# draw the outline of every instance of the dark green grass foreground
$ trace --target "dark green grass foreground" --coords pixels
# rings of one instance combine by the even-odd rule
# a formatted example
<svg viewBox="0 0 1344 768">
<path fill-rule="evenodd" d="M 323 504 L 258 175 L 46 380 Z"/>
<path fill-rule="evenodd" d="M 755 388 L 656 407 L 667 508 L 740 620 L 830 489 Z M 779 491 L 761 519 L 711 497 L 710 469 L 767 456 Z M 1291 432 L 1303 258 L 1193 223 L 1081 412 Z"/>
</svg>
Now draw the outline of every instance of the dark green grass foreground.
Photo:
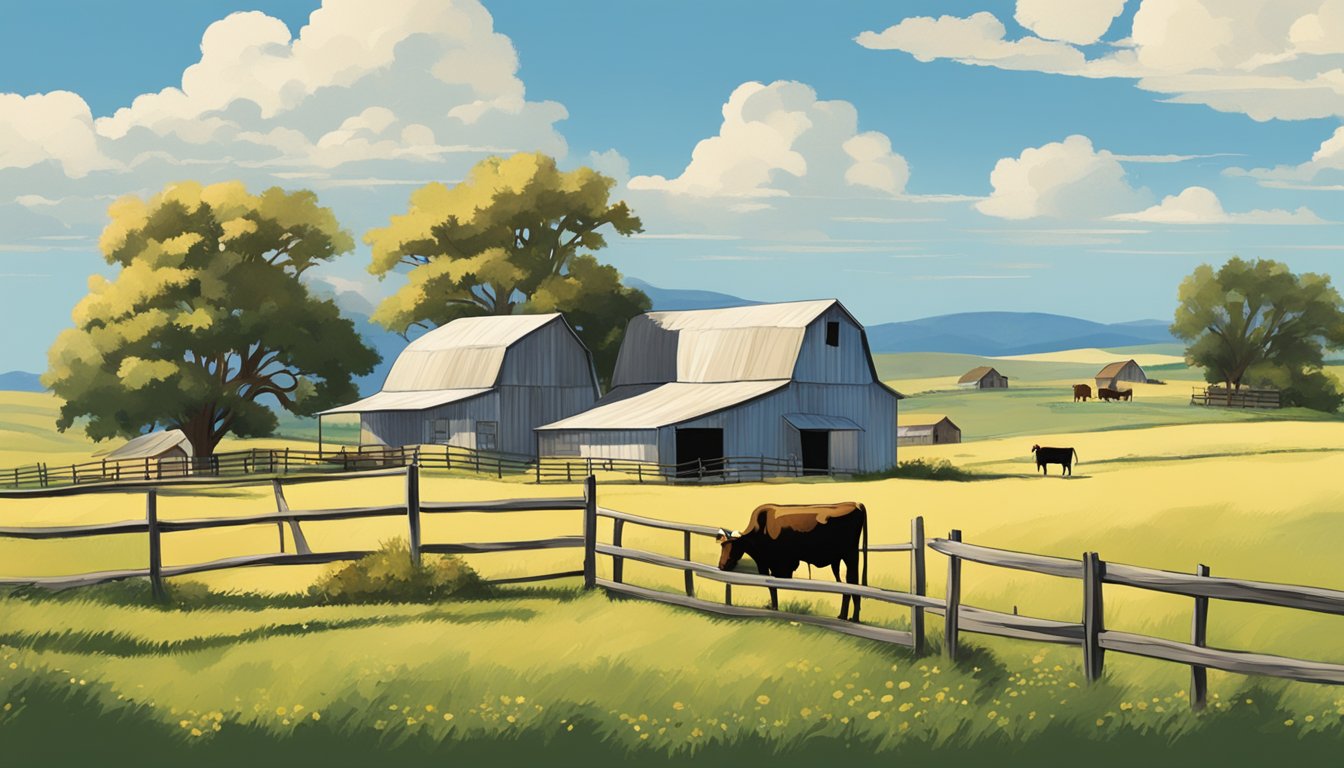
<svg viewBox="0 0 1344 768">
<path fill-rule="evenodd" d="M 1312 765 L 1336 761 L 1344 740 L 1337 689 L 1233 682 L 1202 716 L 1191 714 L 1182 685 L 1163 682 L 1083 684 L 1076 650 L 1023 642 L 976 648 L 955 666 L 935 654 L 917 659 L 902 650 L 784 623 L 716 620 L 686 611 L 564 589 L 505 592 L 487 600 L 425 604 L 314 606 L 304 598 L 203 594 L 179 588 L 179 607 L 147 608 L 136 584 L 59 598 L 14 596 L 0 602 L 0 744 L 6 765 L 221 765 L 484 764 L 603 765 L 623 762 L 654 763 L 816 765 L 843 759 L 846 765 L 890 765 L 897 759 L 949 759 L 948 765 L 1062 764 L 1113 765 L 1249 765 L 1305 755 Z"/>
</svg>

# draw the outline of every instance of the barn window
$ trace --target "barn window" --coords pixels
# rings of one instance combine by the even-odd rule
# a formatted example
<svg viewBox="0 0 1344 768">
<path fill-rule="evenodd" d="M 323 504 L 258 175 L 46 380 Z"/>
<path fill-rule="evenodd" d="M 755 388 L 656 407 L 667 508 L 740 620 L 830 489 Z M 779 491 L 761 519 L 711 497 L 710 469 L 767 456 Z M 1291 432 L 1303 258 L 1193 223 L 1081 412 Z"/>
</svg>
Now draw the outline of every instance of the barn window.
<svg viewBox="0 0 1344 768">
<path fill-rule="evenodd" d="M 480 451 L 498 451 L 497 434 L 497 422 L 493 421 L 477 421 L 476 449 Z"/>
<path fill-rule="evenodd" d="M 829 321 L 826 325 L 826 346 L 839 347 L 839 339 L 840 323 L 837 321 Z"/>
<path fill-rule="evenodd" d="M 576 456 L 580 455 L 579 435 L 574 432 L 559 432 L 554 434 L 554 440 L 552 452 L 557 456 Z"/>
</svg>

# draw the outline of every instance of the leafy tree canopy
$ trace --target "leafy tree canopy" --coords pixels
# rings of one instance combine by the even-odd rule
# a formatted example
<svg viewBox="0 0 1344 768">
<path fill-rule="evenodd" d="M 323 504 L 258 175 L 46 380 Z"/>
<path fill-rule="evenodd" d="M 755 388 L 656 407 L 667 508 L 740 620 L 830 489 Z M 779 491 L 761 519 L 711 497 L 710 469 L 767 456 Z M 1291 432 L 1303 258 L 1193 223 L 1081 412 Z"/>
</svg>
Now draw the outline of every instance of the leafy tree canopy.
<svg viewBox="0 0 1344 768">
<path fill-rule="evenodd" d="M 1189 342 L 1186 354 L 1187 363 L 1205 368 L 1206 380 L 1238 389 L 1244 384 L 1273 386 L 1283 389 L 1286 403 L 1335 412 L 1344 400 L 1337 381 L 1322 369 L 1326 350 L 1344 347 L 1344 303 L 1327 275 L 1292 273 L 1287 266 L 1277 261 L 1232 259 L 1217 270 L 1207 264 L 1199 267 L 1181 283 L 1172 334 Z"/>
<path fill-rule="evenodd" d="M 51 349 L 43 382 L 64 400 L 57 426 L 63 431 L 87 416 L 86 433 L 95 440 L 134 436 L 154 427 L 183 429 L 198 456 L 209 456 L 226 433 L 258 437 L 272 433 L 278 421 L 268 401 L 304 416 L 358 396 L 351 376 L 368 373 L 379 360 L 331 301 L 314 298 L 299 278 L 306 270 L 353 248 L 353 241 L 311 192 L 272 188 L 253 196 L 238 182 L 204 185 L 189 182 L 171 185 L 148 200 L 129 195 L 114 203 L 99 245 L 109 264 L 121 266 L 116 278 L 90 277 L 88 294 L 73 310 L 75 327 L 62 332 Z"/>
<path fill-rule="evenodd" d="M 609 203 L 613 180 L 589 168 L 561 172 L 552 158 L 539 153 L 520 153 L 508 158 L 490 157 L 474 167 L 465 181 L 451 188 L 439 183 L 429 184 L 412 193 L 407 213 L 393 217 L 388 227 L 372 230 L 364 238 L 374 251 L 370 271 L 382 277 L 400 266 L 410 266 L 407 284 L 378 307 L 372 319 L 391 330 L 404 334 L 413 326 L 436 327 L 465 316 L 512 314 L 518 312 L 563 312 L 593 354 L 599 371 L 605 376 L 613 368 L 623 329 L 629 318 L 651 307 L 644 293 L 622 285 L 619 272 L 590 255 L 606 245 L 605 228 L 624 236 L 642 231 L 641 223 L 624 202 Z"/>
</svg>

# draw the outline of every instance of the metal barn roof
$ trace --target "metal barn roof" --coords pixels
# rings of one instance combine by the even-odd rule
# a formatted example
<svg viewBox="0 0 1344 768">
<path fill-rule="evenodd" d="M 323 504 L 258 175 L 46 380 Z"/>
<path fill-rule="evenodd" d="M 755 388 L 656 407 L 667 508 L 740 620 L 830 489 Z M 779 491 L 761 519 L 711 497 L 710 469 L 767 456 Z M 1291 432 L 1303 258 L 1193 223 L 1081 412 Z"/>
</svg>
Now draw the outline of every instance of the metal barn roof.
<svg viewBox="0 0 1344 768">
<path fill-rule="evenodd" d="M 541 430 L 623 430 L 654 429 L 683 422 L 742 403 L 788 386 L 788 380 L 712 383 L 669 382 L 655 387 L 628 386 L 614 389 L 593 408 L 565 419 L 537 428 Z"/>
<path fill-rule="evenodd" d="M 557 312 L 549 314 L 475 317 L 458 319 L 427 333 L 410 343 L 400 354 L 390 370 L 381 392 L 421 392 L 494 387 L 507 349 L 532 332 L 561 317 Z"/>
<path fill-rule="evenodd" d="M 705 310 L 652 312 L 636 317 L 628 325 L 613 378 L 613 387 L 671 382 L 706 383 L 779 380 L 792 377 L 807 326 L 838 302 L 832 299 Z"/>
<path fill-rule="evenodd" d="M 111 460 L 122 460 L 155 458 L 172 449 L 180 447 L 189 456 L 193 455 L 192 447 L 182 430 L 157 431 L 136 437 L 120 447 L 106 454 L 104 458 Z"/>
<path fill-rule="evenodd" d="M 1114 362 L 1107 365 L 1096 375 L 1096 378 L 1107 378 L 1115 376 L 1119 374 L 1123 368 L 1130 364 L 1138 365 L 1133 359 L 1120 362 Z"/>
<path fill-rule="evenodd" d="M 992 372 L 999 375 L 996 369 L 986 366 L 981 366 L 972 369 L 962 376 L 958 381 L 959 384 L 978 382 Z"/>
<path fill-rule="evenodd" d="M 463 388 L 401 392 L 391 391 L 383 391 L 353 403 L 322 411 L 321 415 L 394 411 L 420 411 L 464 400 L 490 392 L 492 388 Z"/>
<path fill-rule="evenodd" d="M 799 430 L 857 431 L 864 431 L 864 428 L 855 422 L 845 417 L 812 414 L 790 413 L 783 416 L 785 420 Z"/>
</svg>

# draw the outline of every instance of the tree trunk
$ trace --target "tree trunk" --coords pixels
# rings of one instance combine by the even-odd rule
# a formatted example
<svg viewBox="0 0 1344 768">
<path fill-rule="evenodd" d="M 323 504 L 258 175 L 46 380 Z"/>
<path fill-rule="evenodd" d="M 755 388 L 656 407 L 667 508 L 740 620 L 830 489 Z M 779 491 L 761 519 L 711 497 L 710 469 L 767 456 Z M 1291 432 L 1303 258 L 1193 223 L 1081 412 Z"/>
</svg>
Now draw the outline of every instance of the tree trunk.
<svg viewBox="0 0 1344 768">
<path fill-rule="evenodd" d="M 192 447 L 194 457 L 199 458 L 207 458 L 212 457 L 219 441 L 212 436 L 212 421 L 208 415 L 201 414 L 183 424 L 181 428 Z"/>
</svg>

